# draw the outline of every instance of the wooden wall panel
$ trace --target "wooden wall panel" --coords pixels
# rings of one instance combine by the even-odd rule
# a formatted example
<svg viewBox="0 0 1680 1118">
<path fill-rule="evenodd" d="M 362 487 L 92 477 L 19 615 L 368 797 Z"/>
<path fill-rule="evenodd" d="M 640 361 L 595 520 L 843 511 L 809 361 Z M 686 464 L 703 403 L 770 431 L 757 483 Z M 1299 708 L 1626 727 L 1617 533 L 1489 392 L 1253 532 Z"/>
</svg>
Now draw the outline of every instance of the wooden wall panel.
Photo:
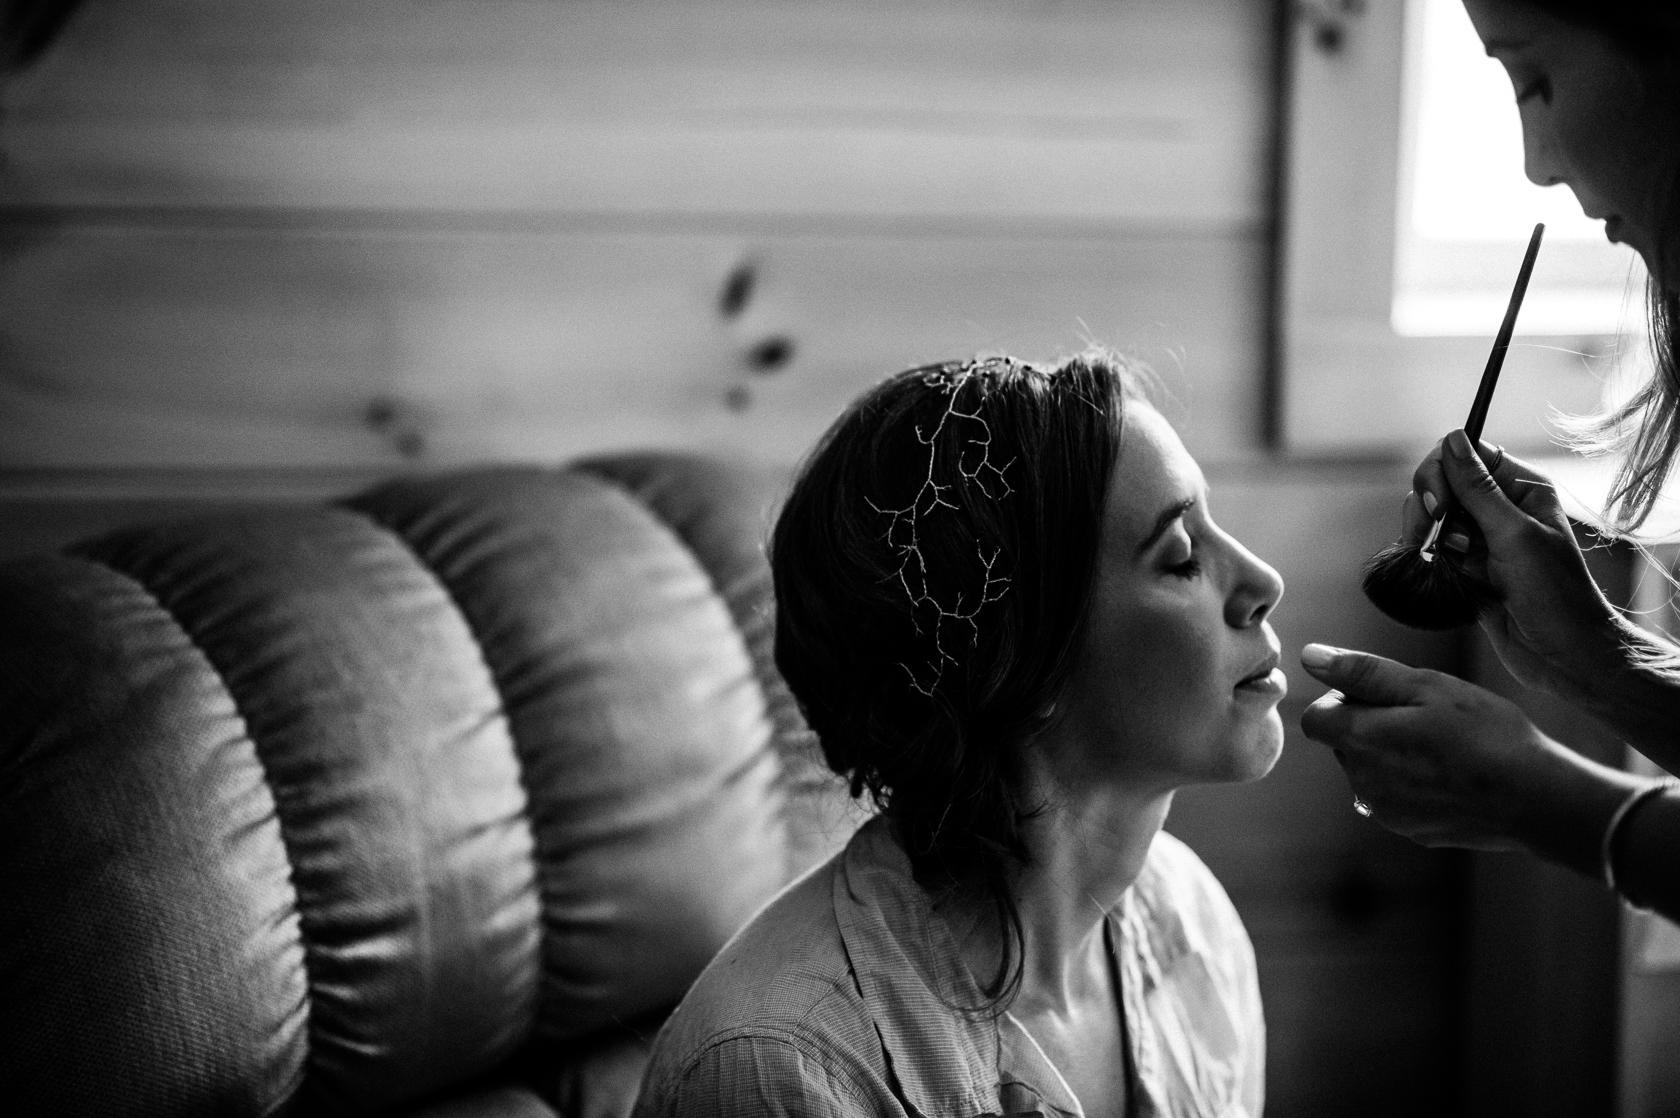
<svg viewBox="0 0 1680 1118">
<path fill-rule="evenodd" d="M 559 458 L 629 443 L 742 449 L 757 460 L 793 462 L 851 397 L 878 377 L 914 363 L 995 348 L 1046 359 L 1098 338 L 1150 361 L 1175 399 L 1193 448 L 1211 459 L 1246 454 L 1257 441 L 1261 246 L 1253 236 L 999 237 L 598 232 L 534 228 L 517 232 L 162 226 L 19 225 L 0 259 L 0 414 L 10 429 L 0 441 L 0 465 L 350 465 L 508 457 Z M 738 315 L 720 313 L 720 290 L 741 266 L 753 270 L 752 294 Z M 770 373 L 754 371 L 752 352 L 767 341 L 792 346 L 787 364 Z"/>
<path fill-rule="evenodd" d="M 790 463 L 863 384 L 913 362 L 997 347 L 1044 358 L 1095 338 L 1150 357 L 1192 407 L 1181 413 L 1192 447 L 1210 457 L 1248 456 L 1259 447 L 1270 7 L 1233 0 L 889 2 L 398 0 L 88 0 L 44 59 L 0 92 L 0 467 L 355 467 L 492 458 L 558 458 L 612 446 L 744 447 L 757 459 Z M 717 314 L 724 277 L 745 262 L 756 269 L 755 299 L 734 319 Z M 745 354 L 777 338 L 792 343 L 792 363 L 772 378 L 751 375 Z"/>
<path fill-rule="evenodd" d="M 335 0 L 90 0 L 43 63 L 8 90 L 4 101 L 10 199 L 50 204 L 637 213 L 923 214 L 1225 223 L 1260 219 L 1266 128 L 1269 6 L 1236 0 L 999 3 L 994 0 L 775 2 L 768 0 L 596 0 L 592 2 Z"/>
</svg>

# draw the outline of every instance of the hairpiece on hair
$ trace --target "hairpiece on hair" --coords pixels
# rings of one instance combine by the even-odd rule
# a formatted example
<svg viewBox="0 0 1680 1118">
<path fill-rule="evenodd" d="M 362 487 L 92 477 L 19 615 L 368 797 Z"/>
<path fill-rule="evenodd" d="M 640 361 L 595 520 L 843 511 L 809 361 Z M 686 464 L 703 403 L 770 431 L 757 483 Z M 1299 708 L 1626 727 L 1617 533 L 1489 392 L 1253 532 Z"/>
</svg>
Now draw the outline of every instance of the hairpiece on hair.
<svg viewBox="0 0 1680 1118">
<path fill-rule="evenodd" d="M 895 575 L 910 601 L 912 623 L 919 636 L 923 633 L 918 611 L 932 610 L 934 655 L 925 680 L 909 664 L 900 662 L 915 690 L 930 699 L 942 681 L 945 667 L 959 662 L 945 644 L 945 622 L 965 622 L 970 628 L 970 648 L 978 641 L 980 630 L 976 619 L 985 605 L 1000 600 L 1011 581 L 995 569 L 1003 548 L 999 544 L 988 553 L 979 539 L 974 542 L 982 576 L 973 593 L 959 591 L 947 604 L 934 595 L 919 537 L 922 520 L 942 508 L 960 511 L 950 496 L 959 487 L 959 480 L 939 481 L 939 442 L 949 423 L 975 424 L 975 432 L 958 444 L 955 467 L 958 476 L 983 497 L 998 502 L 1013 493 L 1005 473 L 1014 460 L 999 465 L 992 460 L 992 430 L 978 407 L 984 396 L 984 387 L 968 411 L 959 408 L 959 398 L 967 385 L 983 382 L 998 373 L 1029 367 L 1009 357 L 991 357 L 932 367 L 923 375 L 923 384 L 947 392 L 945 406 L 931 432 L 915 427 L 917 440 L 927 448 L 927 467 L 921 486 L 906 505 L 887 509 L 866 498 L 872 510 L 889 518 L 883 540 L 900 561 Z"/>
</svg>

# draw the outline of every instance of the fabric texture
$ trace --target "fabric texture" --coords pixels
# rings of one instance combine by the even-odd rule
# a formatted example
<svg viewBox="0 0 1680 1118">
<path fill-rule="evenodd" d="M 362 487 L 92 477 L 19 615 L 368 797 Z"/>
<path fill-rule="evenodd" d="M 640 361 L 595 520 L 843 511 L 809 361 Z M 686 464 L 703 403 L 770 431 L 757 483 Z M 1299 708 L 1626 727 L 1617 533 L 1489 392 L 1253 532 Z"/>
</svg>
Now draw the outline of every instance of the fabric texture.
<svg viewBox="0 0 1680 1118">
<path fill-rule="evenodd" d="M 756 642 L 771 607 L 756 496 L 725 468 L 681 455 L 626 455 L 571 469 L 497 468 L 399 480 L 332 507 L 266 507 L 126 530 L 54 555 L 0 564 L 0 1005 L 0 1097 L 8 1114 L 198 1115 L 480 1113 L 623 1115 L 631 1106 L 646 1049 L 621 1023 L 651 1032 L 722 943 L 789 878 L 801 799 L 787 773 L 810 738 Z"/>
<path fill-rule="evenodd" d="M 1082 1114 L 1061 1076 L 1011 1015 L 964 1014 L 951 1007 L 981 1004 L 980 993 L 883 819 L 860 829 L 844 852 L 787 889 L 719 954 L 663 1028 L 656 1044 L 636 1118 L 696 1118 L 703 1115 L 925 1116 L 929 1118 Z M 1132 1112 L 1144 1118 L 1258 1118 L 1263 1107 L 1264 1026 L 1251 944 L 1232 905 L 1206 867 L 1177 838 L 1158 834 L 1138 879 L 1109 916 L 1131 1062 Z"/>
</svg>

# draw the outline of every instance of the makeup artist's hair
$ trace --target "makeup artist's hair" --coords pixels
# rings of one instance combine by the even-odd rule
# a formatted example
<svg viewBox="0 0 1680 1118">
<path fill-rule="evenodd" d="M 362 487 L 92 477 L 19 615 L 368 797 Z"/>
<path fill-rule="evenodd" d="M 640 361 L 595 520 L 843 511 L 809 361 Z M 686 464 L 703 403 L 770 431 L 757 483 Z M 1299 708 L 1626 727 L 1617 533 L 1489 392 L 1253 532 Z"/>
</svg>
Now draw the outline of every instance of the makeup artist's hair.
<svg viewBox="0 0 1680 1118">
<path fill-rule="evenodd" d="M 1009 880 L 1030 859 L 1022 828 L 1041 808 L 1024 784 L 1023 747 L 1053 722 L 1081 643 L 1095 580 L 1109 479 L 1120 456 L 1123 409 L 1143 396 L 1141 374 L 1107 351 L 1092 351 L 1049 367 L 998 357 L 920 367 L 889 377 L 848 406 L 806 460 L 775 526 L 770 548 L 777 604 L 776 660 L 835 772 L 849 777 L 854 797 L 867 792 L 893 825 L 918 882 L 938 896 L 964 892 L 997 915 L 1003 951 L 997 971 L 983 986 L 985 1012 L 1006 1004 L 1019 987 L 1021 927 Z"/>
<path fill-rule="evenodd" d="M 1647 311 L 1653 369 L 1651 377 L 1627 401 L 1607 413 L 1573 421 L 1564 428 L 1573 446 L 1590 453 L 1615 453 L 1621 460 L 1606 502 L 1606 513 L 1618 527 L 1632 532 L 1645 522 L 1680 456 L 1680 131 L 1668 136 L 1657 237 L 1657 260 L 1647 284 Z M 1648 75 L 1648 95 L 1666 101 L 1671 119 L 1680 122 L 1680 6 L 1659 0 L 1521 0 L 1531 6 L 1570 23 L 1608 34 Z"/>
</svg>

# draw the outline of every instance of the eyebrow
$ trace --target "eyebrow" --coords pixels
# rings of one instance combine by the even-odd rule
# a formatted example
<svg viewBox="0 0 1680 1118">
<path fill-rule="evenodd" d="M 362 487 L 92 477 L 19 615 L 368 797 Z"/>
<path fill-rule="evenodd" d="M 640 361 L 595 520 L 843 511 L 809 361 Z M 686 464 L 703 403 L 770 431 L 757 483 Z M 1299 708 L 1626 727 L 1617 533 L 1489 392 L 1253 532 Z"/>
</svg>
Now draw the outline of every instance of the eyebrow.
<svg viewBox="0 0 1680 1118">
<path fill-rule="evenodd" d="M 1196 498 L 1191 497 L 1183 500 L 1168 508 L 1158 515 L 1151 531 L 1137 548 L 1137 554 L 1141 556 L 1177 521 L 1196 505 Z"/>
</svg>

